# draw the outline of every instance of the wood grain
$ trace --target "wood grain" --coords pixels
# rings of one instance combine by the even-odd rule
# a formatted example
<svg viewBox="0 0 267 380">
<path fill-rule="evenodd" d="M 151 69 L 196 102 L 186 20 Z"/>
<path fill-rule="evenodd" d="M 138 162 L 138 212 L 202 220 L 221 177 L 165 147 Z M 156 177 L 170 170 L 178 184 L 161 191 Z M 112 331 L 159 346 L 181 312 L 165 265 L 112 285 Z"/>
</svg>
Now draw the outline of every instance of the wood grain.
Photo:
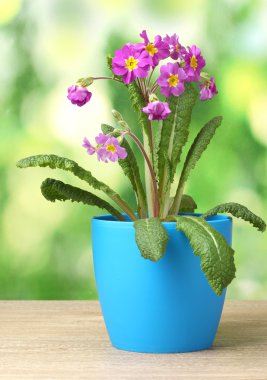
<svg viewBox="0 0 267 380">
<path fill-rule="evenodd" d="M 209 350 L 199 352 L 182 354 L 143 354 L 120 351 L 110 346 L 98 303 L 97 301 L 0 301 L 0 379 L 93 379 L 117 379 L 152 379 L 214 379 L 267 380 L 267 301 L 227 301 L 214 347 Z"/>
</svg>

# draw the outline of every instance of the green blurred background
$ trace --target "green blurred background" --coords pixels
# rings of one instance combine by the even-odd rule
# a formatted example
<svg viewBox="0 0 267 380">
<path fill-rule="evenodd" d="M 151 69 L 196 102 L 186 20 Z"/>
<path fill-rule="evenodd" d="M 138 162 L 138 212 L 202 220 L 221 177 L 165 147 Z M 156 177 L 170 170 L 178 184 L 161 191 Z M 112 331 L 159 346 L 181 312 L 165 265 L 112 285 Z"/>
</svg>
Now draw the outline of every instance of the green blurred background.
<svg viewBox="0 0 267 380">
<path fill-rule="evenodd" d="M 107 74 L 105 57 L 128 40 L 136 42 L 141 31 L 147 28 L 149 35 L 179 33 L 184 44 L 198 44 L 207 60 L 207 70 L 215 76 L 220 94 L 212 101 L 198 104 L 194 112 L 191 139 L 204 122 L 214 115 L 220 114 L 224 116 L 223 124 L 189 180 L 187 192 L 196 198 L 200 212 L 221 202 L 234 201 L 244 204 L 267 220 L 267 191 L 266 184 L 267 162 L 267 125 L 266 120 L 267 88 L 267 1 L 225 0 L 195 0 L 133 1 L 39 0 L 0 0 L 0 79 L 1 83 L 0 108 L 0 299 L 92 299 L 97 298 L 92 266 L 90 226 L 90 218 L 100 212 L 97 208 L 87 208 L 79 204 L 63 203 L 49 204 L 41 195 L 39 187 L 42 180 L 50 176 L 75 184 L 82 185 L 70 175 L 45 169 L 18 170 L 15 165 L 16 160 L 28 155 L 44 153 L 56 153 L 76 160 L 131 201 L 128 183 L 122 176 L 119 166 L 115 164 L 98 164 L 95 157 L 88 157 L 80 145 L 85 134 L 91 140 L 99 131 L 101 122 L 112 123 L 111 109 L 116 108 L 135 124 L 135 117 L 130 108 L 125 89 L 114 83 L 99 81 L 92 86 L 93 96 L 91 102 L 83 108 L 73 107 L 66 98 L 66 88 L 82 76 Z M 237 219 L 234 224 L 234 247 L 236 251 L 237 277 L 229 288 L 228 298 L 249 299 L 265 299 L 267 292 L 267 234 L 261 234 Z"/>
</svg>

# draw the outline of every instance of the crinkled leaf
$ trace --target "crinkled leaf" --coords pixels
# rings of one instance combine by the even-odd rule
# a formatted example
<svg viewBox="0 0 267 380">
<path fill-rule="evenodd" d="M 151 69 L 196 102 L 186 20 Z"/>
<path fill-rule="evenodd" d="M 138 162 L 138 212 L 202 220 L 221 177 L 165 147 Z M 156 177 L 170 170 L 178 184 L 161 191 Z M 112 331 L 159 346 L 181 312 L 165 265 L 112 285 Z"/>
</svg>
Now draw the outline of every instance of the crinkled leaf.
<svg viewBox="0 0 267 380">
<path fill-rule="evenodd" d="M 178 99 L 177 106 L 175 110 L 177 115 L 174 131 L 173 142 L 172 154 L 171 159 L 172 166 L 171 181 L 173 180 L 177 165 L 180 161 L 182 150 L 188 139 L 190 122 L 193 108 L 198 97 L 198 93 L 190 83 L 186 83 L 184 93 L 180 96 L 175 99 Z"/>
<path fill-rule="evenodd" d="M 172 112 L 162 123 L 161 135 L 158 152 L 158 169 L 159 187 L 159 191 L 161 198 L 163 198 L 166 188 L 169 184 L 171 179 L 171 170 L 170 161 L 171 153 L 173 146 L 173 141 L 174 131 L 178 119 L 177 115 L 177 111 L 178 107 L 179 97 L 171 96 L 168 101 L 168 103 Z"/>
<path fill-rule="evenodd" d="M 183 194 L 180 207 L 180 212 L 187 212 L 192 213 L 197 209 L 197 205 L 193 198 L 189 195 Z"/>
<path fill-rule="evenodd" d="M 222 117 L 217 116 L 219 117 L 215 117 L 205 124 L 205 125 L 200 131 L 196 137 L 187 155 L 181 176 L 181 182 L 185 182 L 188 179 L 190 172 L 195 166 L 197 162 L 200 158 L 202 154 L 206 149 L 215 133 L 216 130 L 220 125 L 222 121 Z"/>
<path fill-rule="evenodd" d="M 191 171 L 195 166 L 197 162 L 200 158 L 202 154 L 206 149 L 211 140 L 214 135 L 216 130 L 220 125 L 222 121 L 222 117 L 218 116 L 219 117 L 215 117 L 205 124 L 196 137 L 187 155 L 180 178 L 177 190 L 175 196 L 173 204 L 171 208 L 170 213 L 175 215 L 179 210 L 180 202 L 182 193 L 185 183 L 187 180 Z"/>
<path fill-rule="evenodd" d="M 67 158 L 62 157 L 52 154 L 50 155 L 37 155 L 24 158 L 17 162 L 17 167 L 21 168 L 36 167 L 48 167 L 52 169 L 60 169 L 72 172 L 76 176 L 81 179 L 87 182 L 89 185 L 98 190 L 104 191 L 108 196 L 114 196 L 116 193 L 106 185 L 102 182 L 97 180 L 90 171 L 86 170 L 81 167 L 74 161 Z"/>
<path fill-rule="evenodd" d="M 221 204 L 209 210 L 201 216 L 206 217 L 218 214 L 219 213 L 229 213 L 238 218 L 240 218 L 250 223 L 260 231 L 264 232 L 266 228 L 266 224 L 260 217 L 256 215 L 252 212 L 246 207 L 240 204 L 232 202 L 227 203 Z"/>
<path fill-rule="evenodd" d="M 125 219 L 122 214 L 107 202 L 103 200 L 94 194 L 76 187 L 66 184 L 61 181 L 49 178 L 41 183 L 41 191 L 44 197 L 51 202 L 55 202 L 56 200 L 63 201 L 69 200 L 73 202 L 81 202 L 84 204 L 92 206 L 96 206 L 102 209 L 105 209 L 117 219 L 123 221 Z"/>
<path fill-rule="evenodd" d="M 157 126 L 153 131 L 153 144 L 154 152 L 153 157 L 154 161 L 153 162 L 153 166 L 156 178 L 159 180 L 158 165 L 159 167 L 159 149 L 161 138 L 162 125 L 162 121 L 159 121 Z"/>
<path fill-rule="evenodd" d="M 51 155 L 37 155 L 28 157 L 21 160 L 17 162 L 17 167 L 21 168 L 36 167 L 48 167 L 52 169 L 61 169 L 70 172 L 82 180 L 86 182 L 95 189 L 102 191 L 121 207 L 129 216 L 133 220 L 137 219 L 134 213 L 123 199 L 113 190 L 109 186 L 98 180 L 94 177 L 90 171 L 86 170 L 81 167 L 74 161 L 67 158 L 61 157 L 53 154 Z"/>
<path fill-rule="evenodd" d="M 198 95 L 196 91 L 190 83 L 186 83 L 184 93 L 178 97 L 172 96 L 168 99 L 168 103 L 172 112 L 163 122 L 161 133 L 161 138 L 159 146 L 158 157 L 159 187 L 162 197 L 169 183 L 173 181 L 177 165 L 179 162 L 183 147 L 186 143 L 188 138 L 192 111 Z"/>
<path fill-rule="evenodd" d="M 142 113 L 141 108 L 145 107 L 146 103 L 138 85 L 135 80 L 127 86 L 131 102 L 131 104 L 134 110 L 137 114 L 139 123 L 146 134 L 148 137 L 148 120 L 147 116 L 143 111 Z"/>
<path fill-rule="evenodd" d="M 166 154 L 165 161 L 164 171 L 163 173 L 162 182 L 160 182 L 159 190 L 160 192 L 160 197 L 164 202 L 165 195 L 168 191 L 171 180 L 171 173 L 172 169 L 171 162 L 168 156 Z M 162 187 L 162 188 L 160 187 L 161 185 Z M 164 154 L 165 156 L 165 153 Z M 160 179 L 160 176 L 159 177 Z"/>
<path fill-rule="evenodd" d="M 166 247 L 168 240 L 168 235 L 165 229 L 162 224 L 158 218 L 151 218 L 147 219 L 141 219 L 134 222 L 135 232 L 135 238 L 141 254 L 144 258 L 153 261 L 157 261 L 164 255 Z"/>
<path fill-rule="evenodd" d="M 228 244 L 222 235 L 201 217 L 185 216 L 176 217 L 177 222 L 176 226 L 177 230 L 181 230 L 187 237 L 193 250 L 195 255 L 199 256 L 201 261 L 201 267 L 209 283 L 215 292 L 220 296 L 223 290 L 229 285 L 235 276 L 234 251 Z"/>
<path fill-rule="evenodd" d="M 134 192 L 136 193 L 138 205 L 138 212 L 142 218 L 147 217 L 147 212 L 146 197 L 139 170 L 138 163 L 129 143 L 124 138 L 120 145 L 127 150 L 127 156 L 124 160 L 119 159 L 118 162 L 122 169 L 124 173 L 129 179 L 133 188 Z M 114 131 L 113 127 L 106 124 L 101 124 L 101 128 L 104 134 L 110 133 Z M 118 138 L 119 132 L 117 135 L 113 135 Z"/>
</svg>

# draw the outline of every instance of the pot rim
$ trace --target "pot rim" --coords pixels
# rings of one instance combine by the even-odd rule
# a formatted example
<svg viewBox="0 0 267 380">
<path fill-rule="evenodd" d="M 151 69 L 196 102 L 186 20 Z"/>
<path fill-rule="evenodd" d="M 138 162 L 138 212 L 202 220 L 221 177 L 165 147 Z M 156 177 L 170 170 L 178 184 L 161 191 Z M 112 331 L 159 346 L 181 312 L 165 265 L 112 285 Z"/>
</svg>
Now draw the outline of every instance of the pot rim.
<svg viewBox="0 0 267 380">
<path fill-rule="evenodd" d="M 109 222 L 107 223 L 114 226 L 116 225 L 122 227 L 133 227 L 134 222 L 129 220 L 123 221 L 116 220 L 111 214 L 102 214 L 104 215 L 95 216 L 92 218 L 92 222 L 95 223 L 104 223 Z M 211 216 L 210 216 L 204 219 L 207 221 L 212 225 L 215 225 L 227 223 L 232 223 L 232 217 L 224 214 L 219 214 Z M 163 226 L 168 228 L 175 229 L 176 222 L 162 222 Z M 201 213 L 181 213 L 178 215 L 183 215 L 200 216 L 203 214 Z M 123 214 L 124 217 L 128 218 L 127 215 Z"/>
</svg>

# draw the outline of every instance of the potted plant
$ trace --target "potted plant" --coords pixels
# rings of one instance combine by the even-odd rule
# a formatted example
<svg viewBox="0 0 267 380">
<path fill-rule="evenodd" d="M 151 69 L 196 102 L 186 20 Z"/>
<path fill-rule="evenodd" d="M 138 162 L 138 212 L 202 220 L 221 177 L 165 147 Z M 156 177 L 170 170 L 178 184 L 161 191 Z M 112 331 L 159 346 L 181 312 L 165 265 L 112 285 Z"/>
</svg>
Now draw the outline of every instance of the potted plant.
<svg viewBox="0 0 267 380">
<path fill-rule="evenodd" d="M 68 89 L 68 97 L 74 105 L 83 106 L 88 102 L 93 94 L 87 89 L 97 80 L 111 80 L 126 87 L 133 107 L 138 114 L 140 128 L 143 134 L 143 142 L 139 139 L 118 111 L 112 110 L 116 123 L 115 127 L 104 124 L 93 145 L 84 137 L 83 146 L 89 155 L 95 154 L 101 162 L 117 162 L 130 182 L 136 198 L 136 207 L 132 208 L 118 193 L 72 160 L 54 155 L 40 155 L 24 158 L 17 163 L 18 168 L 37 167 L 46 167 L 68 171 L 111 199 L 111 203 L 92 193 L 48 177 L 41 185 L 42 194 L 48 201 L 67 200 L 79 202 L 106 210 L 109 214 L 94 217 L 92 223 L 92 235 L 94 267 L 100 302 L 107 329 L 112 343 L 117 348 L 133 351 L 148 352 L 182 352 L 206 349 L 212 345 L 220 319 L 227 287 L 235 276 L 234 252 L 231 247 L 232 229 L 232 219 L 227 214 L 246 220 L 263 232 L 266 227 L 264 221 L 239 203 L 220 204 L 201 214 L 194 213 L 197 207 L 195 200 L 183 192 L 188 178 L 223 120 L 219 115 L 211 119 L 200 129 L 187 153 L 185 161 L 181 164 L 181 154 L 189 135 L 192 110 L 199 96 L 195 83 L 199 84 L 201 101 L 209 100 L 218 92 L 213 78 L 203 71 L 206 63 L 198 46 L 182 47 L 177 35 L 162 37 L 158 35 L 150 41 L 145 30 L 140 35 L 142 39 L 139 43 L 127 43 L 106 60 L 112 75 L 107 77 L 88 77 L 80 79 Z M 145 169 L 143 182 L 137 158 L 132 149 L 132 143 L 137 145 L 143 158 Z M 173 180 L 178 166 L 181 174 L 177 185 Z"/>
</svg>

